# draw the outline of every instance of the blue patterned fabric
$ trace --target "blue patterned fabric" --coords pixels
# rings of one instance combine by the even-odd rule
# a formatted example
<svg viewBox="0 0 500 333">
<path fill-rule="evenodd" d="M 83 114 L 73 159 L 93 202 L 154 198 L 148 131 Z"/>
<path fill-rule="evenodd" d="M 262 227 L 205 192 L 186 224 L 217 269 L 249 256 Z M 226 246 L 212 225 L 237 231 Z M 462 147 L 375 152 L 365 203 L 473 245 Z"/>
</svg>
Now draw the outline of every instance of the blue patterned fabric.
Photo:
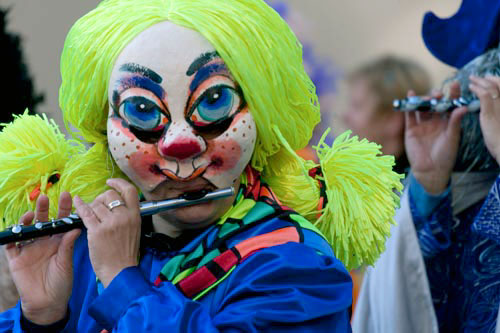
<svg viewBox="0 0 500 333">
<path fill-rule="evenodd" d="M 500 178 L 497 179 L 486 200 L 473 205 L 453 217 L 450 190 L 441 196 L 429 196 L 417 181 L 410 182 L 410 207 L 425 264 L 440 332 L 495 332 L 496 323 L 500 302 L 500 203 L 498 196 L 500 185 Z M 424 214 L 427 205 L 432 205 L 434 210 L 428 215 Z"/>
<path fill-rule="evenodd" d="M 483 206 L 473 225 L 473 229 L 476 233 L 481 234 L 490 239 L 500 244 L 500 225 L 499 221 L 500 217 L 500 181 L 498 178 L 487 197 Z"/>
</svg>

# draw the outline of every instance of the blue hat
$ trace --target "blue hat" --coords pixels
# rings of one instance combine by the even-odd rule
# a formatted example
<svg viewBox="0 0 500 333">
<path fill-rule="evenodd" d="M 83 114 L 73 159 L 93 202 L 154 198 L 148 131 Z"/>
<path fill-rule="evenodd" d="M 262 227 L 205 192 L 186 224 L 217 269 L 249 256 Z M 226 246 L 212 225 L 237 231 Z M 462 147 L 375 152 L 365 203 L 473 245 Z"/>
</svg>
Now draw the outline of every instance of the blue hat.
<svg viewBox="0 0 500 333">
<path fill-rule="evenodd" d="M 453 67 L 460 68 L 481 54 L 490 49 L 498 46 L 500 39 L 500 0 L 463 0 L 461 6 L 456 14 L 446 19 L 441 19 L 431 12 L 425 13 L 422 29 L 422 33 L 423 39 L 428 49 L 436 58 Z"/>
</svg>

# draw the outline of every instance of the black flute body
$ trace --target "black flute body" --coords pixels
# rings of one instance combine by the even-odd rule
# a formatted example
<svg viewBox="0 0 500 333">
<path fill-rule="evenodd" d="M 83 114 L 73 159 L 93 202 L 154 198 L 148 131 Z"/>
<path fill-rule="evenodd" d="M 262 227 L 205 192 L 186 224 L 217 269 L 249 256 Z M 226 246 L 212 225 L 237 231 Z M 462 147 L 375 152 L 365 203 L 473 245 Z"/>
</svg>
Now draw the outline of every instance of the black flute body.
<svg viewBox="0 0 500 333">
<path fill-rule="evenodd" d="M 67 217 L 52 220 L 45 222 L 37 222 L 29 226 L 15 225 L 6 229 L 0 233 L 0 245 L 24 241 L 41 237 L 64 233 L 76 229 L 85 229 L 84 223 L 77 214 L 72 214 Z M 177 208 L 199 204 L 204 202 L 226 198 L 234 195 L 235 191 L 233 187 L 217 190 L 212 192 L 202 191 L 195 193 L 187 193 L 178 198 L 159 201 L 142 202 L 140 205 L 140 212 L 141 216 L 147 216 L 156 214 L 165 211 Z"/>
</svg>

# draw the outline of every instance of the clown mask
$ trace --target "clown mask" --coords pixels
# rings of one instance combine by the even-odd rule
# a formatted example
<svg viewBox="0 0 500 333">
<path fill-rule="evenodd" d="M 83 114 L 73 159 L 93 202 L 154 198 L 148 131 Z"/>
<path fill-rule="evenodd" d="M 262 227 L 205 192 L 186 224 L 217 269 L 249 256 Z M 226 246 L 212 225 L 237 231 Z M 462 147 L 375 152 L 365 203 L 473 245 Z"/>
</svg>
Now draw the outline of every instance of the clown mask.
<svg viewBox="0 0 500 333">
<path fill-rule="evenodd" d="M 109 116 L 107 127 L 109 149 L 118 166 L 143 192 L 147 199 L 164 199 L 178 196 L 183 193 L 227 187 L 237 183 L 241 174 L 251 159 L 257 135 L 255 123 L 246 103 L 241 89 L 212 45 L 198 32 L 167 22 L 162 22 L 151 27 L 141 33 L 124 48 L 114 65 L 109 84 Z"/>
</svg>

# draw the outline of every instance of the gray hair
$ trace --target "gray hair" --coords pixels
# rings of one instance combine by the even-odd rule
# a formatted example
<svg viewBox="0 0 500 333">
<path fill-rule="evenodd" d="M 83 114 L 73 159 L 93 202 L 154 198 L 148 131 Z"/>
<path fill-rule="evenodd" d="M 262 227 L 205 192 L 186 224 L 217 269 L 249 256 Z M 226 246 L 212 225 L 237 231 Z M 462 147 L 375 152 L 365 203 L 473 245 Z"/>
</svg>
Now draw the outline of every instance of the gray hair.
<svg viewBox="0 0 500 333">
<path fill-rule="evenodd" d="M 479 113 L 470 113 L 465 115 L 462 121 L 462 132 L 458 155 L 454 170 L 458 172 L 471 171 L 485 171 L 498 169 L 498 165 L 496 161 L 490 154 L 485 145 L 480 126 L 479 117 Z M 446 85 L 454 81 L 458 81 L 460 85 L 462 97 L 469 99 L 477 98 L 469 89 L 469 76 L 473 75 L 481 77 L 488 75 L 500 76 L 500 47 L 487 52 L 482 55 L 475 58 L 461 69 L 453 76 L 446 80 L 444 84 Z"/>
</svg>

